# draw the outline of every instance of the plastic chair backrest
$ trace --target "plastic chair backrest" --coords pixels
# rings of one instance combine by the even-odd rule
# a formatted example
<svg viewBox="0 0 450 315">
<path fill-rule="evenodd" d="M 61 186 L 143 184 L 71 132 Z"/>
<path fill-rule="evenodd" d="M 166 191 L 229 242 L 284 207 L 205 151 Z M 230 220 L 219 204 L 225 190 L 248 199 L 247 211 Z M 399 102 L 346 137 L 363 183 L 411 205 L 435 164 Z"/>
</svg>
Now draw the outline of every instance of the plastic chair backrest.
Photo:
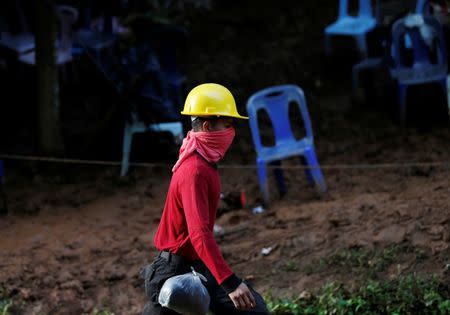
<svg viewBox="0 0 450 315">
<path fill-rule="evenodd" d="M 402 43 L 408 35 L 410 40 L 413 52 L 413 66 L 419 64 L 432 64 L 429 54 L 429 48 L 422 36 L 418 27 L 407 27 L 405 24 L 405 19 L 403 18 L 393 24 L 392 31 L 393 49 L 394 59 L 397 66 L 402 67 L 406 67 L 402 53 Z M 424 16 L 423 18 L 426 25 L 432 29 L 433 33 L 433 46 L 436 50 L 437 56 L 437 60 L 436 64 L 442 65 L 446 65 L 446 51 L 442 26 L 436 18 L 429 16 Z"/>
<path fill-rule="evenodd" d="M 358 5 L 359 3 L 358 16 L 363 17 L 373 17 L 373 12 L 371 2 L 371 0 L 359 0 Z M 349 6 L 348 0 L 340 0 L 339 5 L 339 18 L 344 18 L 349 16 L 348 8 Z"/>
<path fill-rule="evenodd" d="M 431 12 L 428 9 L 429 1 L 427 0 L 417 0 L 416 4 L 415 13 L 418 14 L 426 15 Z"/>
<path fill-rule="evenodd" d="M 306 102 L 303 91 L 297 85 L 280 85 L 262 90 L 252 95 L 248 101 L 247 105 L 247 109 L 250 125 L 255 146 L 258 153 L 267 147 L 262 144 L 259 130 L 257 114 L 259 110 L 266 110 L 272 123 L 275 137 L 275 147 L 284 143 L 291 143 L 301 141 L 295 139 L 291 126 L 289 118 L 289 107 L 291 102 L 295 102 L 299 107 L 306 132 L 306 138 L 313 144 L 313 134 L 309 115 Z"/>
<path fill-rule="evenodd" d="M 339 18 L 343 18 L 348 16 L 348 0 L 340 0 L 339 3 Z"/>
<path fill-rule="evenodd" d="M 373 17 L 372 0 L 359 0 L 359 15 L 365 17 Z"/>
</svg>

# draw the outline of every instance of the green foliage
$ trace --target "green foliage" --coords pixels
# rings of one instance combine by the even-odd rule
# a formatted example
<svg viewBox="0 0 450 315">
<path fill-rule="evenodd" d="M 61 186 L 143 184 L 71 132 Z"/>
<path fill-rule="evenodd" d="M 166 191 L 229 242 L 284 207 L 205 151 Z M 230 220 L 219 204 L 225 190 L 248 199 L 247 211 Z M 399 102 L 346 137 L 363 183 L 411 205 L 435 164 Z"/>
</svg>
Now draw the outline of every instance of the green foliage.
<svg viewBox="0 0 450 315">
<path fill-rule="evenodd" d="M 297 264 L 293 261 L 289 261 L 285 264 L 284 269 L 287 272 L 293 272 L 298 271 L 299 268 L 298 268 Z"/>
<path fill-rule="evenodd" d="M 13 315 L 14 301 L 6 295 L 4 289 L 0 287 L 0 315 Z"/>
<path fill-rule="evenodd" d="M 310 315 L 314 314 L 323 315 L 334 314 L 338 315 L 351 314 L 425 314 L 450 314 L 450 292 L 448 286 L 439 283 L 435 278 L 423 279 L 413 276 L 408 276 L 385 282 L 370 281 L 361 287 L 351 291 L 341 285 L 334 283 L 327 284 L 308 298 L 281 299 L 267 298 L 267 305 L 272 315 Z"/>
<path fill-rule="evenodd" d="M 90 315 L 114 315 L 116 314 L 106 309 L 99 309 L 95 308 L 91 313 Z"/>
<path fill-rule="evenodd" d="M 13 303 L 11 299 L 0 299 L 0 315 L 11 315 L 12 313 L 10 312 L 13 305 Z"/>
</svg>

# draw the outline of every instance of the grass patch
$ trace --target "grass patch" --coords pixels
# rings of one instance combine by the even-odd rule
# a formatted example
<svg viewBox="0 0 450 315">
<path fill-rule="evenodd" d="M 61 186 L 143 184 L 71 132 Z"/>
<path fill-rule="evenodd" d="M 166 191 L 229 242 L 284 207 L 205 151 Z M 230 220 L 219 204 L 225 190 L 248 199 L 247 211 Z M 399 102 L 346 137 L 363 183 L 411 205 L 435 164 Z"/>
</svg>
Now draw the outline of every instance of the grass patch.
<svg viewBox="0 0 450 315">
<path fill-rule="evenodd" d="M 20 303 L 15 299 L 8 296 L 3 288 L 0 288 L 0 315 L 12 315 L 21 314 L 22 310 L 21 308 L 22 304 Z"/>
<path fill-rule="evenodd" d="M 411 254 L 415 255 L 415 260 L 422 260 L 426 257 L 426 253 L 422 250 L 415 247 L 408 243 L 402 243 L 400 244 L 394 244 L 380 250 L 371 250 L 363 247 L 359 247 L 342 250 L 328 257 L 317 260 L 306 266 L 304 270 L 306 274 L 310 274 L 322 272 L 329 268 L 337 268 L 341 270 L 349 271 L 354 274 L 363 274 L 369 278 L 373 278 L 377 273 L 385 270 L 393 263 L 397 260 L 399 255 L 403 253 Z"/>
<path fill-rule="evenodd" d="M 90 315 L 114 315 L 116 314 L 111 311 L 107 309 L 99 309 L 95 308 L 91 313 Z"/>
<path fill-rule="evenodd" d="M 288 261 L 283 267 L 284 271 L 289 272 L 295 272 L 299 270 L 298 266 L 297 266 L 296 262 L 292 261 Z"/>
<path fill-rule="evenodd" d="M 392 280 L 383 282 L 369 281 L 364 285 L 351 291 L 342 285 L 334 283 L 328 284 L 307 297 L 287 298 L 275 299 L 270 297 L 266 298 L 267 304 L 271 314 L 276 315 L 333 314 L 388 314 L 392 315 L 409 314 L 450 314 L 450 290 L 448 285 L 441 283 L 435 278 L 424 279 L 410 275 Z"/>
<path fill-rule="evenodd" d="M 12 314 L 11 311 L 13 305 L 13 301 L 10 299 L 0 299 L 0 315 L 10 315 Z"/>
</svg>

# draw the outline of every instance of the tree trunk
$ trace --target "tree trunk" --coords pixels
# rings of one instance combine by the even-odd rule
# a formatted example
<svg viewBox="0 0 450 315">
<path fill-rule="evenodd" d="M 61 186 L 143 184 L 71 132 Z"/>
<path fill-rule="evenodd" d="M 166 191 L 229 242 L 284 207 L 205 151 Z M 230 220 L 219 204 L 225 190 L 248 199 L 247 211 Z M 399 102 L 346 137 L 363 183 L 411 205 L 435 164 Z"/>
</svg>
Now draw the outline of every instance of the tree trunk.
<svg viewBox="0 0 450 315">
<path fill-rule="evenodd" d="M 37 73 L 38 107 L 37 121 L 38 131 L 38 150 L 40 154 L 51 155 L 59 155 L 63 153 L 63 144 L 60 125 L 59 94 L 59 87 L 55 51 L 55 44 L 57 25 L 54 0 L 40 0 L 36 2 L 36 59 Z"/>
</svg>

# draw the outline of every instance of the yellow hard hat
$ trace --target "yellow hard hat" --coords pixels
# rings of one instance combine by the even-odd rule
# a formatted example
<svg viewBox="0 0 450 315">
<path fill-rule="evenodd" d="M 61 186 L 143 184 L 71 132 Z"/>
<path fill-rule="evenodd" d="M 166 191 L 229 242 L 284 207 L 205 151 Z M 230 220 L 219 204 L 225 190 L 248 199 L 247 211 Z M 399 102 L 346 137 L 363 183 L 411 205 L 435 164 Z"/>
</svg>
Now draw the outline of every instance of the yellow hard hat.
<svg viewBox="0 0 450 315">
<path fill-rule="evenodd" d="M 222 116 L 243 119 L 248 119 L 248 117 L 242 116 L 238 113 L 233 95 L 231 93 L 227 88 L 221 85 L 212 83 L 206 83 L 198 86 L 191 90 L 186 99 L 183 111 L 181 113 L 182 115 L 197 116 Z"/>
</svg>

